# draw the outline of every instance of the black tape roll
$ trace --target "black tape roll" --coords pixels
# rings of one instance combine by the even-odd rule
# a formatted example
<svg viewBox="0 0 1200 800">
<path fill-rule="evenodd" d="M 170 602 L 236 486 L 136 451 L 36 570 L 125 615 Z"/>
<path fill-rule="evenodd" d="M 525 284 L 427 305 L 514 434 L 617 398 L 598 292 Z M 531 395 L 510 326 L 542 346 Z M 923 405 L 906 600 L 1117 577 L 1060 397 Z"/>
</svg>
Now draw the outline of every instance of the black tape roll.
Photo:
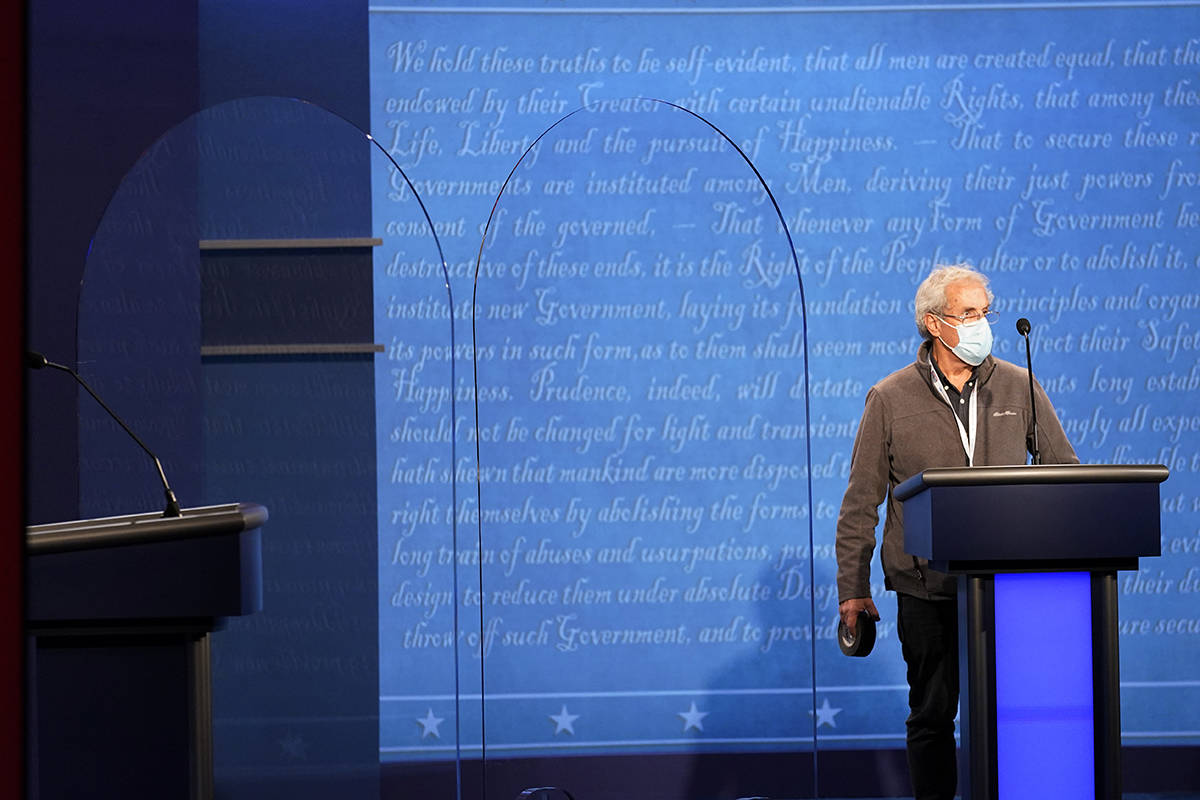
<svg viewBox="0 0 1200 800">
<path fill-rule="evenodd" d="M 839 645 L 843 654 L 853 657 L 865 657 L 871 653 L 876 637 L 876 628 L 875 621 L 866 610 L 859 612 L 856 624 L 856 633 L 852 634 L 844 621 L 840 621 L 838 627 L 838 635 Z"/>
</svg>

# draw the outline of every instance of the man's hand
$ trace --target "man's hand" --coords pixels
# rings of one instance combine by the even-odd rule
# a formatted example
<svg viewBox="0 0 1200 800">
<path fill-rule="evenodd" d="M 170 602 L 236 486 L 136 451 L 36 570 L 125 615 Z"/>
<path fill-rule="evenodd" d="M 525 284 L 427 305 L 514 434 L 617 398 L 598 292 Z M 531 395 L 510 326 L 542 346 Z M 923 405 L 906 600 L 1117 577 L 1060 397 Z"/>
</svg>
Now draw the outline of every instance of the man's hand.
<svg viewBox="0 0 1200 800">
<path fill-rule="evenodd" d="M 864 610 L 870 614 L 873 620 L 879 621 L 880 617 L 872 598 L 853 598 L 842 602 L 839 606 L 840 616 L 852 635 L 857 635 L 856 629 L 858 614 Z"/>
</svg>

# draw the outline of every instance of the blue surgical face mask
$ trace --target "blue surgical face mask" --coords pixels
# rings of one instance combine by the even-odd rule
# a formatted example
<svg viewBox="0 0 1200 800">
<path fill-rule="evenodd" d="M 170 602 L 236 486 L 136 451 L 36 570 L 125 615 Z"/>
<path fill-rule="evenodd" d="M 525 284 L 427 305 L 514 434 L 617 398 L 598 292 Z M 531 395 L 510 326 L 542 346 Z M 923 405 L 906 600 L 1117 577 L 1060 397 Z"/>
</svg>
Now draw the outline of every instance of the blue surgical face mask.
<svg viewBox="0 0 1200 800">
<path fill-rule="evenodd" d="M 985 318 L 972 323 L 957 326 L 959 341 L 957 345 L 949 349 L 960 359 L 971 366 L 979 366 L 991 352 L 993 341 L 993 337 L 990 324 Z"/>
</svg>

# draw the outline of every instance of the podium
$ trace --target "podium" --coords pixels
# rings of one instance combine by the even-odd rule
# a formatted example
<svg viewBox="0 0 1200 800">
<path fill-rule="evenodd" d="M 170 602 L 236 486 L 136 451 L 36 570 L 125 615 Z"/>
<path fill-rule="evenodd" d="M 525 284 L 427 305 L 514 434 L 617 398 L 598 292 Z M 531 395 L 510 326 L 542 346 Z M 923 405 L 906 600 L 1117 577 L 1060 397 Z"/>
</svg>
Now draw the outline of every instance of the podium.
<svg viewBox="0 0 1200 800">
<path fill-rule="evenodd" d="M 909 478 L 894 491 L 903 504 L 906 552 L 929 560 L 932 568 L 958 576 L 960 672 L 960 785 L 964 800 L 1012 800 L 1034 797 L 1119 799 L 1121 795 L 1117 570 L 1137 570 L 1139 557 L 1160 555 L 1159 484 L 1169 476 L 1162 465 L 1040 465 L 931 469 Z"/>
<path fill-rule="evenodd" d="M 142 514 L 32 526 L 27 529 L 27 707 L 28 797 L 34 800 L 82 797 L 212 797 L 212 751 L 210 633 L 220 627 L 223 618 L 251 614 L 262 604 L 261 527 L 268 517 L 265 507 L 244 503 L 185 509 L 180 517 Z"/>
</svg>

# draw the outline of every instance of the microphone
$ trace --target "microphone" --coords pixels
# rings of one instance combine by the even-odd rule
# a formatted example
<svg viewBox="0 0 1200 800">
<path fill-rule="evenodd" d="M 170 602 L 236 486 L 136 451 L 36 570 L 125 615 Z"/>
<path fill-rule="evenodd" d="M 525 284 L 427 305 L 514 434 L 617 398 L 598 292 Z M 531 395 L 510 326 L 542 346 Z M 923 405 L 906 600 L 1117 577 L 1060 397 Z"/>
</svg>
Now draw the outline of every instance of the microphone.
<svg viewBox="0 0 1200 800">
<path fill-rule="evenodd" d="M 1027 369 L 1029 380 L 1030 403 L 1032 418 L 1032 464 L 1042 464 L 1038 440 L 1038 428 L 1036 412 L 1036 408 L 1029 336 L 1031 325 L 1028 319 L 1022 317 L 1016 321 L 1017 332 L 1024 337 L 1027 361 Z"/>
<path fill-rule="evenodd" d="M 77 372 L 69 367 L 48 360 L 43 354 L 32 351 L 26 351 L 26 366 L 32 370 L 50 368 L 69 373 L 153 460 L 163 487 L 166 499 L 166 506 L 162 517 L 181 517 L 181 508 L 167 480 L 159 459 L 114 411 L 106 404 Z"/>
</svg>

